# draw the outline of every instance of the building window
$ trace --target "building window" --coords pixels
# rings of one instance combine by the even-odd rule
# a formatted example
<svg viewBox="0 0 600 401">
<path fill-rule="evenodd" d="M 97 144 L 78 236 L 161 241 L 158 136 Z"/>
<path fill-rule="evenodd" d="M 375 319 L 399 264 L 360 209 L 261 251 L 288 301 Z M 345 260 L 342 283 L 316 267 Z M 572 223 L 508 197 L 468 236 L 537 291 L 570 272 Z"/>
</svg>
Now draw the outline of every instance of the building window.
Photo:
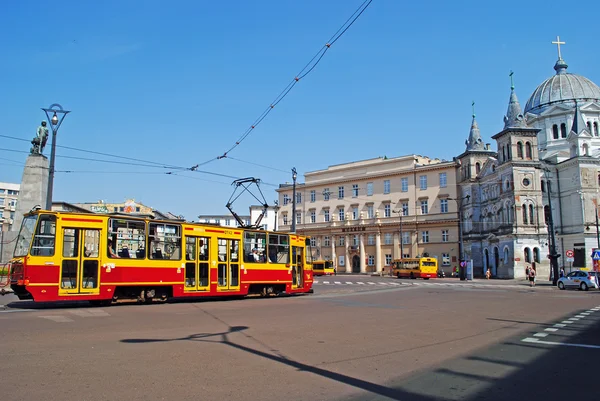
<svg viewBox="0 0 600 401">
<path fill-rule="evenodd" d="M 426 175 L 422 175 L 421 177 L 420 175 L 420 189 L 422 190 L 426 190 L 427 188 L 427 177 Z"/>
<path fill-rule="evenodd" d="M 389 194 L 390 192 L 390 180 L 384 180 L 384 194 Z"/>
<path fill-rule="evenodd" d="M 299 204 L 302 202 L 302 193 L 296 193 L 296 203 Z"/>
<path fill-rule="evenodd" d="M 344 188 L 343 186 L 339 186 L 338 189 L 338 199 L 343 199 L 344 197 Z"/>
<path fill-rule="evenodd" d="M 422 231 L 422 243 L 429 243 L 429 232 L 427 231 Z"/>
<path fill-rule="evenodd" d="M 316 239 L 317 238 L 313 237 L 311 238 L 310 239 L 310 243 L 311 247 L 316 247 Z"/>
<path fill-rule="evenodd" d="M 372 196 L 373 194 L 373 182 L 368 182 L 367 185 L 367 196 Z"/>
<path fill-rule="evenodd" d="M 329 222 L 330 220 L 330 213 L 329 209 L 324 209 L 323 214 L 324 212 L 324 220 L 325 222 Z"/>
<path fill-rule="evenodd" d="M 447 230 L 442 230 L 442 242 L 448 242 L 449 240 L 449 231 Z"/>
<path fill-rule="evenodd" d="M 288 195 L 286 194 L 284 194 L 283 197 L 283 205 L 285 205 L 289 204 L 290 200 Z"/>
<path fill-rule="evenodd" d="M 373 255 L 368 255 L 368 266 L 374 266 L 375 263 L 375 259 Z"/>
<path fill-rule="evenodd" d="M 355 247 L 359 245 L 359 236 L 357 235 L 353 235 L 353 246 L 355 246 Z"/>
<path fill-rule="evenodd" d="M 390 254 L 385 254 L 385 262 L 386 266 L 390 266 L 392 263 L 392 255 Z"/>
<path fill-rule="evenodd" d="M 421 200 L 420 203 L 421 210 L 421 214 L 426 215 L 424 214 L 428 214 L 428 200 Z"/>
<path fill-rule="evenodd" d="M 338 237 L 338 245 L 341 247 L 345 246 L 345 237 L 342 235 Z"/>
<path fill-rule="evenodd" d="M 534 207 L 531 203 L 529 206 L 529 220 L 531 225 L 533 225 L 535 224 L 534 213 Z"/>
<path fill-rule="evenodd" d="M 536 263 L 541 263 L 540 252 L 539 248 L 535 247 L 533 250 L 534 260 Z"/>
<path fill-rule="evenodd" d="M 330 193 L 329 188 L 325 188 L 323 192 L 325 202 L 326 200 L 327 202 L 330 198 Z"/>
<path fill-rule="evenodd" d="M 524 250 L 524 255 L 526 264 L 527 263 L 531 263 L 532 260 L 531 256 L 531 252 L 530 248 L 526 247 Z"/>
<path fill-rule="evenodd" d="M 221 224 L 221 222 L 219 218 L 216 218 L 215 221 L 216 224 L 219 225 Z"/>
<path fill-rule="evenodd" d="M 375 245 L 375 235 L 371 234 L 369 234 L 367 238 L 367 244 L 370 245 Z"/>
<path fill-rule="evenodd" d="M 521 159 L 523 159 L 523 146 L 522 142 L 518 142 L 517 145 L 517 157 Z"/>
<path fill-rule="evenodd" d="M 313 203 L 316 201 L 316 192 L 315 190 L 311 190 L 310 193 L 310 202 Z"/>
<path fill-rule="evenodd" d="M 385 233 L 384 236 L 384 243 L 385 245 L 389 245 L 393 244 L 393 234 L 391 233 Z"/>
<path fill-rule="evenodd" d="M 338 212 L 339 221 L 343 221 L 345 220 L 345 216 L 344 209 L 339 207 Z"/>
<path fill-rule="evenodd" d="M 310 213 L 310 222 L 312 223 L 316 223 L 316 212 L 315 210 L 311 210 Z"/>
<path fill-rule="evenodd" d="M 368 205 L 367 206 L 367 216 L 369 219 L 374 218 L 374 208 L 372 204 Z"/>
<path fill-rule="evenodd" d="M 384 217 L 391 217 L 391 205 L 388 203 L 384 205 Z"/>
<path fill-rule="evenodd" d="M 408 178 L 401 178 L 401 192 L 408 192 Z"/>
<path fill-rule="evenodd" d="M 441 213 L 448 213 L 448 200 L 446 199 L 441 199 L 440 201 L 440 205 Z"/>
<path fill-rule="evenodd" d="M 231 224 L 231 220 L 229 219 L 225 219 L 225 224 L 226 226 L 230 226 Z"/>
<path fill-rule="evenodd" d="M 411 239 L 410 232 L 403 232 L 402 235 L 402 243 L 405 244 L 409 244 L 411 243 Z"/>
<path fill-rule="evenodd" d="M 531 144 L 530 142 L 526 142 L 525 148 L 526 152 L 526 158 L 528 159 L 532 159 L 532 149 Z"/>
<path fill-rule="evenodd" d="M 450 266 L 450 255 L 447 253 L 442 253 L 442 266 Z"/>
<path fill-rule="evenodd" d="M 409 209 L 408 202 L 403 202 L 402 205 L 402 215 L 404 216 L 408 216 L 409 214 Z"/>
<path fill-rule="evenodd" d="M 527 211 L 527 205 L 523 204 L 522 207 L 522 211 L 523 223 L 524 225 L 528 224 Z"/>
<path fill-rule="evenodd" d="M 440 173 L 439 176 L 439 185 L 442 189 L 443 188 L 447 187 L 447 173 Z"/>
<path fill-rule="evenodd" d="M 301 224 L 302 218 L 301 220 L 302 214 L 298 212 L 296 214 L 296 224 Z"/>
<path fill-rule="evenodd" d="M 481 169 L 481 164 L 478 162 L 477 161 L 475 168 L 476 166 L 476 174 L 479 174 Z"/>
<path fill-rule="evenodd" d="M 358 184 L 353 184 L 352 187 L 352 197 L 358 197 L 359 193 L 359 188 Z"/>
<path fill-rule="evenodd" d="M 562 123 L 560 127 L 561 129 L 561 138 L 566 138 L 567 136 L 566 124 L 564 123 Z"/>
<path fill-rule="evenodd" d="M 353 220 L 358 220 L 359 216 L 359 214 L 358 207 L 353 207 L 352 212 L 352 216 Z"/>
<path fill-rule="evenodd" d="M 593 135 L 597 137 L 599 136 L 598 127 L 598 122 L 594 122 L 593 125 Z"/>
<path fill-rule="evenodd" d="M 559 140 L 559 132 L 558 127 L 555 123 L 552 128 L 553 132 L 553 139 L 557 140 L 558 138 Z"/>
<path fill-rule="evenodd" d="M 324 236 L 323 240 L 324 246 L 330 246 L 331 244 L 330 237 L 328 236 Z"/>
</svg>

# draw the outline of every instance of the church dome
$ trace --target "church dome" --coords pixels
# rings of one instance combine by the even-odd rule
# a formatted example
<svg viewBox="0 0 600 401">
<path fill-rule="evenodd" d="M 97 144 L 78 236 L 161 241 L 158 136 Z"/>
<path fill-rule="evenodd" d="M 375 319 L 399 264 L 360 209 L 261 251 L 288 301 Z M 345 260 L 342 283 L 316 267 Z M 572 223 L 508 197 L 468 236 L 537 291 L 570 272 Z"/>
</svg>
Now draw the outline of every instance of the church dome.
<svg viewBox="0 0 600 401">
<path fill-rule="evenodd" d="M 556 63 L 554 67 L 556 74 L 546 80 L 537 87 L 527 102 L 524 112 L 529 112 L 538 113 L 548 106 L 556 104 L 565 103 L 575 107 L 576 101 L 593 101 L 600 102 L 600 88 L 595 83 L 583 76 L 569 73 L 566 72 L 568 65 L 560 58 Z"/>
</svg>

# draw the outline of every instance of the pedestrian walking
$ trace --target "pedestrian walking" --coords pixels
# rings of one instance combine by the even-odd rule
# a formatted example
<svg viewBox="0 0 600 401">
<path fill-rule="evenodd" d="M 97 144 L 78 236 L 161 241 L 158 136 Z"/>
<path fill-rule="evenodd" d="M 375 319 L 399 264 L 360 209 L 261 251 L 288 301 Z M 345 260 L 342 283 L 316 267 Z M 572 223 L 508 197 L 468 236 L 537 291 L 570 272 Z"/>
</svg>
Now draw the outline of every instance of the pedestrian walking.
<svg viewBox="0 0 600 401">
<path fill-rule="evenodd" d="M 491 272 L 489 268 L 488 268 L 485 275 L 487 277 L 485 278 L 489 280 L 491 276 Z"/>
<path fill-rule="evenodd" d="M 535 269 L 531 268 L 529 268 L 529 272 L 528 274 L 530 285 L 530 287 L 534 287 L 535 286 L 535 282 L 536 274 Z"/>
<path fill-rule="evenodd" d="M 561 267 L 559 274 L 560 279 L 561 278 L 565 276 L 564 267 Z"/>
</svg>

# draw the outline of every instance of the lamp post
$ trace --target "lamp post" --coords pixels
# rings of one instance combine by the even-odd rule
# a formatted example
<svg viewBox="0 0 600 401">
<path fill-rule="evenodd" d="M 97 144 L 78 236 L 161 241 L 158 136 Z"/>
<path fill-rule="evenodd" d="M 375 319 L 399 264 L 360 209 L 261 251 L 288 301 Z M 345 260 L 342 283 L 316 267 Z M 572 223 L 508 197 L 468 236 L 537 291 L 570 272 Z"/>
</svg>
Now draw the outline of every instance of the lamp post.
<svg viewBox="0 0 600 401">
<path fill-rule="evenodd" d="M 294 233 L 296 232 L 296 184 L 297 172 L 295 167 L 293 168 L 292 169 L 293 187 L 292 202 L 292 219 L 291 232 Z"/>
<path fill-rule="evenodd" d="M 464 261 L 464 249 L 462 229 L 462 200 L 465 199 L 469 200 L 471 195 L 467 195 L 462 198 L 447 198 L 447 199 L 456 201 L 458 208 L 459 244 L 459 265 L 461 269 L 458 270 L 463 273 L 460 275 L 460 279 L 463 280 L 466 278 L 464 274 L 464 270 L 462 269 L 462 264 Z"/>
<path fill-rule="evenodd" d="M 400 237 L 400 250 L 401 252 L 400 259 L 403 259 L 404 255 L 403 250 L 403 218 L 404 210 L 403 208 L 400 210 L 393 210 L 394 213 L 398 213 L 400 218 L 400 229 L 399 233 Z"/>
<path fill-rule="evenodd" d="M 553 222 L 553 218 L 551 198 L 551 179 L 546 179 L 547 187 L 548 201 L 549 211 L 548 222 L 548 226 L 550 233 L 550 252 L 549 257 L 552 270 L 553 274 L 553 286 L 557 286 L 559 270 L 558 272 L 558 258 L 561 256 L 557 254 L 556 249 L 556 242 Z"/>
<path fill-rule="evenodd" d="M 274 203 L 275 206 L 274 207 L 275 216 L 274 227 L 274 231 L 277 231 L 278 216 L 278 211 L 280 208 L 280 207 L 277 200 L 275 200 Z"/>
<path fill-rule="evenodd" d="M 65 117 L 70 111 L 64 110 L 60 104 L 53 104 L 46 108 L 42 108 L 52 129 L 52 143 L 49 170 L 49 176 L 45 210 L 51 210 L 53 193 L 53 184 L 55 168 L 55 159 L 56 137 L 58 131 Z M 49 116 L 52 112 L 52 117 Z M 60 113 L 60 119 L 58 116 Z"/>
</svg>

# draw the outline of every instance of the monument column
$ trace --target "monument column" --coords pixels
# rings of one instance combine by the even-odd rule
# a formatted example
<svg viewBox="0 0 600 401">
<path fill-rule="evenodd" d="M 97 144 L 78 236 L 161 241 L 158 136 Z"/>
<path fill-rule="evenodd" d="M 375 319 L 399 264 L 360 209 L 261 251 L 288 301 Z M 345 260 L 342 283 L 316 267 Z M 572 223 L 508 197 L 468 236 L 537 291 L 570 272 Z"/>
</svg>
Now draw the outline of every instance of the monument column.
<svg viewBox="0 0 600 401">
<path fill-rule="evenodd" d="M 44 208 L 47 194 L 48 184 L 48 175 L 49 163 L 47 158 L 40 154 L 32 154 L 27 157 L 22 177 L 12 228 L 13 231 L 19 231 L 23 216 L 35 207 Z"/>
</svg>

